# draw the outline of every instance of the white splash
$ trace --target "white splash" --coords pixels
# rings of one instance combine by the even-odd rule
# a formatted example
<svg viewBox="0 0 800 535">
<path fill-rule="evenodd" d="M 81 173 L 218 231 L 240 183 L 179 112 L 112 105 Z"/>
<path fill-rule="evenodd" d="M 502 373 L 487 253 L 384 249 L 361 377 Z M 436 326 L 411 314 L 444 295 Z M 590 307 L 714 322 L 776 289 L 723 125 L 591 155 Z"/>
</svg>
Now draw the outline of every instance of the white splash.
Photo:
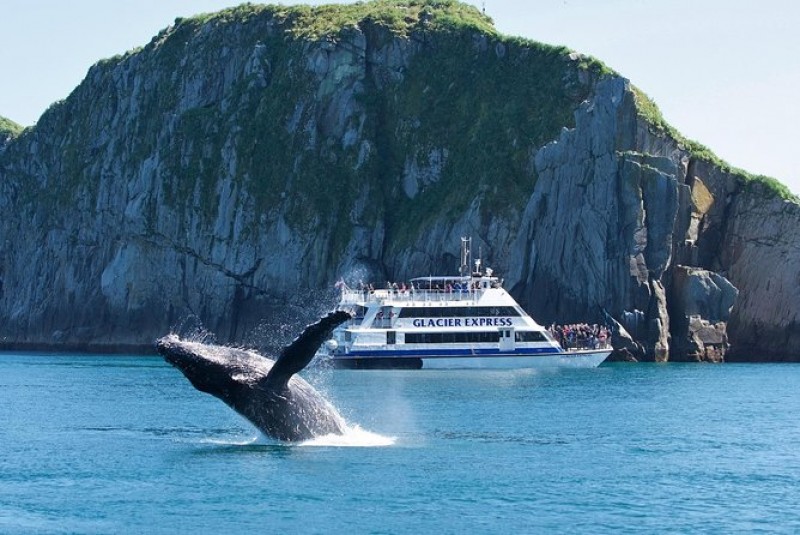
<svg viewBox="0 0 800 535">
<path fill-rule="evenodd" d="M 205 438 L 199 441 L 203 444 L 240 447 L 253 446 L 266 446 L 283 445 L 289 447 L 319 446 L 334 447 L 384 447 L 394 445 L 397 437 L 390 437 L 367 431 L 356 425 L 352 426 L 346 425 L 345 434 L 331 434 L 318 437 L 297 443 L 283 443 L 259 433 L 254 437 L 228 438 Z"/>
<path fill-rule="evenodd" d="M 396 441 L 396 437 L 389 437 L 377 434 L 363 429 L 356 425 L 352 426 L 347 426 L 344 434 L 331 434 L 311 439 L 298 444 L 298 446 L 324 446 L 347 447 L 382 447 L 394 445 Z"/>
<path fill-rule="evenodd" d="M 206 438 L 199 441 L 204 444 L 208 444 L 224 446 L 246 446 L 263 444 L 267 443 L 265 438 L 260 435 L 248 438 L 243 438 L 240 440 L 236 440 L 232 438 L 228 439 L 214 438 Z"/>
</svg>

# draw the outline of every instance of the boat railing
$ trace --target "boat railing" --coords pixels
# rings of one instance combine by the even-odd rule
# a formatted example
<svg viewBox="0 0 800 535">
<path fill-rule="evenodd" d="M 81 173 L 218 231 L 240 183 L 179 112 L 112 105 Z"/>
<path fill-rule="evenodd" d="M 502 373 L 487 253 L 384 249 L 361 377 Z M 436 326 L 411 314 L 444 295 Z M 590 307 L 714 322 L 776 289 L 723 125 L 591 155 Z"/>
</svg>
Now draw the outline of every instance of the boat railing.
<svg viewBox="0 0 800 535">
<path fill-rule="evenodd" d="M 485 289 L 458 289 L 446 290 L 432 289 L 428 290 L 414 289 L 399 290 L 389 289 L 361 290 L 349 289 L 342 289 L 341 305 L 352 305 L 370 303 L 399 302 L 405 302 L 417 304 L 428 302 L 473 302 L 478 301 Z"/>
</svg>

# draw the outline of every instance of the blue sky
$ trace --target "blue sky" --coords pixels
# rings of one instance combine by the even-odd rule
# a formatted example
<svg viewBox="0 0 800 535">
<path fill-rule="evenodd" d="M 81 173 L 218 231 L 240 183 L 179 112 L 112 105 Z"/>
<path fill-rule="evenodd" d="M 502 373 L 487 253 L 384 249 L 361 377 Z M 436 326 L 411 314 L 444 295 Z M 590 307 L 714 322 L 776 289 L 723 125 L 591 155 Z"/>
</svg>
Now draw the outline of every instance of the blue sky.
<svg viewBox="0 0 800 535">
<path fill-rule="evenodd" d="M 800 149 L 800 36 L 800 3 L 787 0 L 603 0 L 470 0 L 473 5 L 486 8 L 500 32 L 567 47 L 595 56 L 628 78 L 657 102 L 667 120 L 687 136 L 704 144 L 734 166 L 779 179 L 800 195 L 800 166 L 795 161 Z M 32 124 L 52 102 L 65 98 L 82 79 L 93 62 L 147 43 L 159 31 L 178 17 L 216 10 L 241 3 L 235 0 L 0 0 L 0 74 L 0 114 L 24 125 Z"/>
</svg>

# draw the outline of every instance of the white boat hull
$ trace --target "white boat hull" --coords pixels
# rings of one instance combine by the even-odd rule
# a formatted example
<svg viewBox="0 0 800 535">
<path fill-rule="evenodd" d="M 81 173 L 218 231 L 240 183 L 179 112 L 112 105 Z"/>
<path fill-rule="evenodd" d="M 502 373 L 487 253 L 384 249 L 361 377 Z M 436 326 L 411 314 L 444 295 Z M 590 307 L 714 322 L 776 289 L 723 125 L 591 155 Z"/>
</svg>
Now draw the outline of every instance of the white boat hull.
<svg viewBox="0 0 800 535">
<path fill-rule="evenodd" d="M 501 356 L 455 357 L 423 358 L 423 369 L 473 368 L 480 369 L 506 369 L 529 368 L 591 368 L 599 366 L 609 355 L 611 350 L 578 351 L 553 354 L 541 354 L 526 356 L 517 355 Z"/>
<path fill-rule="evenodd" d="M 585 350 L 556 353 L 542 353 L 531 355 L 508 354 L 465 356 L 446 355 L 440 356 L 429 355 L 418 357 L 359 357 L 337 356 L 330 359 L 335 367 L 361 369 L 390 369 L 395 368 L 416 369 L 493 369 L 552 368 L 591 368 L 599 366 L 611 353 L 611 349 Z"/>
</svg>

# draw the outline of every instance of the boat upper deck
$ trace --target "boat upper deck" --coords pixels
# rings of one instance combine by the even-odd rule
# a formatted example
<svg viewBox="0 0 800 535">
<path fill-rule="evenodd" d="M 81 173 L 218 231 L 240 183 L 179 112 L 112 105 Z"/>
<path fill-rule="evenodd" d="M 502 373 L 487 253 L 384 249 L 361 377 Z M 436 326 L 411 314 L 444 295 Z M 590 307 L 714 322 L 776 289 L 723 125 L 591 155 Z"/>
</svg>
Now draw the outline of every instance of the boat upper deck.
<svg viewBox="0 0 800 535">
<path fill-rule="evenodd" d="M 466 306 L 476 304 L 487 294 L 493 294 L 499 297 L 506 294 L 502 287 L 502 281 L 495 277 L 424 277 L 412 279 L 410 284 L 387 284 L 388 288 L 380 289 L 374 289 L 367 287 L 360 289 L 353 289 L 342 284 L 340 306 L 356 305 L 368 307 L 373 306 L 401 306 L 442 303 L 457 303 Z"/>
</svg>

